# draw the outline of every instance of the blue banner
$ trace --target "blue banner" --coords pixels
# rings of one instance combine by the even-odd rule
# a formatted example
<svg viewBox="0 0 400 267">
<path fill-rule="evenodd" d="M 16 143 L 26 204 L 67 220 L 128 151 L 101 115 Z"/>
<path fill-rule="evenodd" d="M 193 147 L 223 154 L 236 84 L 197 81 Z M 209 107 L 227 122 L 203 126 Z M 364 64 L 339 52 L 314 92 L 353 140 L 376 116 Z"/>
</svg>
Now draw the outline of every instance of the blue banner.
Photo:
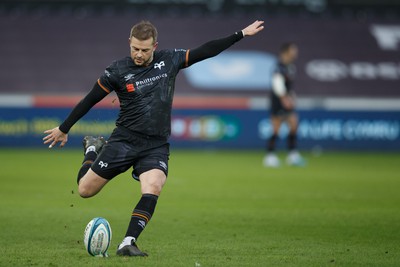
<svg viewBox="0 0 400 267">
<path fill-rule="evenodd" d="M 396 111 L 337 111 L 315 110 L 299 110 L 300 120 L 298 132 L 299 148 L 304 150 L 313 149 L 382 150 L 400 151 L 400 112 Z M 266 140 L 270 137 L 272 130 L 268 116 L 268 112 L 264 110 L 188 110 L 178 109 L 173 112 L 171 141 L 172 147 L 181 148 L 221 148 L 264 149 Z M 43 131 L 58 126 L 71 110 L 68 108 L 1 108 L 0 113 L 0 147 L 38 147 L 42 146 Z M 97 135 L 109 136 L 115 126 L 115 121 L 118 109 L 94 108 L 72 128 L 69 137 L 68 147 L 81 146 L 81 140 L 86 135 Z M 284 149 L 286 143 L 287 127 L 283 126 L 280 132 L 279 148 Z"/>
</svg>

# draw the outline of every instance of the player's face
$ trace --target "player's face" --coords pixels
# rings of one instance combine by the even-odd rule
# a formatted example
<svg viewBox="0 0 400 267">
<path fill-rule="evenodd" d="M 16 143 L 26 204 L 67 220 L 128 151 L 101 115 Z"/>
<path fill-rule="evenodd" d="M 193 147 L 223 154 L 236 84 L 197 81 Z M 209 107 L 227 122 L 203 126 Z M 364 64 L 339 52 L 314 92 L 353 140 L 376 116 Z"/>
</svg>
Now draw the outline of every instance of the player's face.
<svg viewBox="0 0 400 267">
<path fill-rule="evenodd" d="M 298 50 L 297 46 L 295 46 L 293 45 L 287 52 L 287 56 L 289 63 L 292 63 L 297 59 L 298 55 Z"/>
<path fill-rule="evenodd" d="M 132 36 L 129 40 L 131 53 L 131 57 L 135 64 L 139 66 L 146 66 L 150 64 L 153 59 L 153 54 L 158 45 L 159 44 L 154 42 L 153 38 L 152 38 L 145 40 L 139 40 Z"/>
</svg>

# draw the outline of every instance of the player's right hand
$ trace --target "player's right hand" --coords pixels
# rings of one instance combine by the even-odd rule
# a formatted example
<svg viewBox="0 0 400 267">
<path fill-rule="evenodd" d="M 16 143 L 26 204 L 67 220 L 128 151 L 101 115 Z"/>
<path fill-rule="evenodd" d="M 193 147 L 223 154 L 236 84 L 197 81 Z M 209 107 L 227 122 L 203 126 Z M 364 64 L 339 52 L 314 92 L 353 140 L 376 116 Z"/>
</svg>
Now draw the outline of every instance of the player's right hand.
<svg viewBox="0 0 400 267">
<path fill-rule="evenodd" d="M 295 108 L 295 104 L 294 99 L 290 96 L 286 95 L 282 97 L 281 98 L 281 102 L 284 108 L 288 110 L 293 110 Z"/>
<path fill-rule="evenodd" d="M 48 134 L 43 138 L 44 144 L 46 144 L 50 143 L 49 148 L 51 148 L 55 146 L 59 141 L 60 143 L 60 147 L 62 147 L 67 143 L 68 139 L 68 134 L 64 133 L 60 130 L 59 131 L 59 127 L 58 127 L 44 131 L 45 134 Z"/>
</svg>

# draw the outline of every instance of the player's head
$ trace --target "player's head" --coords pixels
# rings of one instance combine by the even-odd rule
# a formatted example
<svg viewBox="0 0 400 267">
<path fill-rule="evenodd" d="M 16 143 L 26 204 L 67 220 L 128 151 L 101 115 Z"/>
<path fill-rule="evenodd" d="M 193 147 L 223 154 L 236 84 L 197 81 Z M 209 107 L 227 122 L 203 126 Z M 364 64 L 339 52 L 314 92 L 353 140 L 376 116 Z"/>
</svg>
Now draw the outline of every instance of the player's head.
<svg viewBox="0 0 400 267">
<path fill-rule="evenodd" d="M 153 59 L 153 54 L 158 45 L 157 41 L 157 37 L 158 33 L 154 25 L 147 21 L 141 21 L 133 26 L 130 33 L 129 42 L 131 54 L 131 57 L 135 64 L 141 66 L 147 66 Z"/>
<path fill-rule="evenodd" d="M 288 42 L 282 44 L 279 51 L 280 59 L 282 63 L 287 64 L 293 63 L 297 58 L 298 56 L 298 48 L 296 44 L 292 42 Z"/>
</svg>

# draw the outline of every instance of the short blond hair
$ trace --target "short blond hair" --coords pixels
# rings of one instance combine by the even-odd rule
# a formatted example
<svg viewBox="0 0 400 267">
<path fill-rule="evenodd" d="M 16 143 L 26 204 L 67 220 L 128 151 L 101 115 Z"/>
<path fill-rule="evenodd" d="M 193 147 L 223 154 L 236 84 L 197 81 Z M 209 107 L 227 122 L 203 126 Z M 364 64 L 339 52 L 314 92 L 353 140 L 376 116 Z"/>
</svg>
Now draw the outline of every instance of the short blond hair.
<svg viewBox="0 0 400 267">
<path fill-rule="evenodd" d="M 130 37 L 130 38 L 134 37 L 139 40 L 142 41 L 147 40 L 151 38 L 153 38 L 153 43 L 157 42 L 158 33 L 156 27 L 150 22 L 144 20 L 136 24 L 131 28 Z"/>
</svg>

